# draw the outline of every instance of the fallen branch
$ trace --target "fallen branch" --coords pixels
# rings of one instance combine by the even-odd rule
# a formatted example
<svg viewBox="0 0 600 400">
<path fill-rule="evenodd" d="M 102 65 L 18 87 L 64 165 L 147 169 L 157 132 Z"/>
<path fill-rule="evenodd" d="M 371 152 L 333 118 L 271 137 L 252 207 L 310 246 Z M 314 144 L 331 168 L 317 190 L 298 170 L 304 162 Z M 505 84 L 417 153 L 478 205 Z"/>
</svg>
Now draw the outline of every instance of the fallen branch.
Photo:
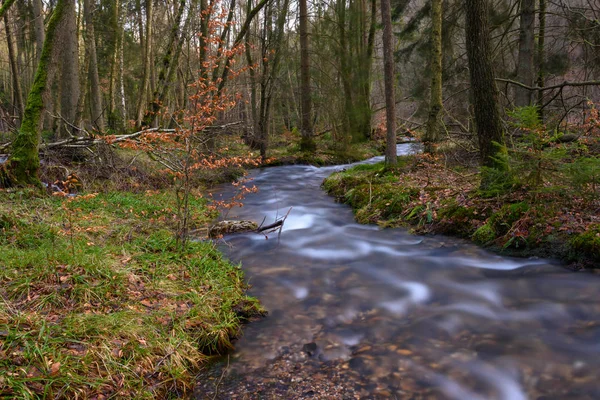
<svg viewBox="0 0 600 400">
<path fill-rule="evenodd" d="M 256 230 L 257 233 L 262 233 L 268 240 L 268 234 L 278 231 L 278 240 L 279 240 L 285 221 L 289 215 L 293 207 L 290 207 L 285 215 L 281 218 L 277 219 L 274 223 L 267 225 L 260 225 Z M 264 224 L 264 218 L 263 221 Z"/>
</svg>

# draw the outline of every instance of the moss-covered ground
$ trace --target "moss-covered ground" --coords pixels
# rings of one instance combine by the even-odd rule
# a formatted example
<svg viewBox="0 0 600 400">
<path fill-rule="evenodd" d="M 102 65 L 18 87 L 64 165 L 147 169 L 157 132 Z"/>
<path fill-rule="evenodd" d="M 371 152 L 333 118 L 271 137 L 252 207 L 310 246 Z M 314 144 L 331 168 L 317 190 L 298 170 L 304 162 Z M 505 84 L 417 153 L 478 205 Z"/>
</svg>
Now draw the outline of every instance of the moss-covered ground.
<svg viewBox="0 0 600 400">
<path fill-rule="evenodd" d="M 183 250 L 175 245 L 174 232 L 176 202 L 172 191 L 105 192 L 68 198 L 43 195 L 34 189 L 18 189 L 11 191 L 0 191 L 0 397 L 25 399 L 44 398 L 113 398 L 132 399 L 181 397 L 192 390 L 196 373 L 210 355 L 227 352 L 244 321 L 263 312 L 256 300 L 245 295 L 246 286 L 241 269 L 225 260 L 210 241 L 190 242 Z M 201 196 L 191 196 L 192 229 L 203 227 L 212 216 Z"/>
<path fill-rule="evenodd" d="M 510 190 L 503 194 L 491 195 L 480 190 L 480 176 L 477 171 L 458 167 L 451 168 L 424 155 L 399 157 L 399 166 L 394 169 L 386 169 L 383 164 L 361 165 L 333 174 L 323 182 L 324 189 L 338 200 L 353 207 L 358 222 L 378 224 L 383 227 L 405 226 L 420 234 L 446 234 L 470 239 L 480 245 L 506 254 L 529 257 L 536 256 L 559 258 L 575 268 L 586 267 L 597 267 L 600 262 L 600 220 L 597 201 L 592 201 L 567 190 L 539 190 L 534 193 L 518 189 Z"/>
</svg>

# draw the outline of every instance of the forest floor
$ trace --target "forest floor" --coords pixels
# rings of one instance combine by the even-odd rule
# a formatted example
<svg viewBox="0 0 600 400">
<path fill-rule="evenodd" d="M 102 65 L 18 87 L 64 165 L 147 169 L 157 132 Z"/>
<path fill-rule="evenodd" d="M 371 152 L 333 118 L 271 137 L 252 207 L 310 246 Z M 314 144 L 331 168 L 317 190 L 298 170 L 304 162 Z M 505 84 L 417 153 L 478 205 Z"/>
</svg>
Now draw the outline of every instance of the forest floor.
<svg viewBox="0 0 600 400">
<path fill-rule="evenodd" d="M 243 323 L 265 314 L 257 299 L 246 296 L 247 285 L 240 267 L 229 263 L 209 240 L 190 241 L 183 250 L 176 241 L 178 205 L 172 181 L 146 158 L 125 150 L 105 153 L 99 148 L 102 160 L 97 164 L 64 164 L 56 159 L 45 159 L 42 166 L 42 182 L 61 182 L 66 171 L 77 172 L 78 196 L 51 195 L 34 188 L 0 189 L 0 398 L 162 398 L 191 395 L 199 372 L 211 355 L 228 353 L 232 348 L 231 341 L 240 334 Z M 245 173 L 238 165 L 198 171 L 190 198 L 191 229 L 194 237 L 205 238 L 210 224 L 219 213 L 210 203 L 209 186 L 233 181 Z M 320 142 L 316 155 L 305 155 L 289 144 L 293 138 L 283 138 L 274 148 L 266 165 L 301 163 L 321 165 L 353 161 L 378 155 L 374 145 L 355 146 L 341 154 Z M 248 156 L 247 147 L 238 140 L 228 140 L 225 157 Z"/>
<path fill-rule="evenodd" d="M 212 243 L 205 241 L 190 242 L 183 250 L 177 247 L 174 238 L 176 203 L 174 193 L 168 190 L 114 191 L 70 197 L 46 196 L 34 188 L 0 192 L 0 398 L 163 398 L 191 393 L 196 380 L 196 373 L 211 354 L 226 352 L 232 348 L 231 341 L 239 333 L 242 323 L 263 313 L 258 301 L 245 295 L 246 285 L 241 268 L 226 261 Z M 193 218 L 192 228 L 205 226 L 212 215 L 202 197 L 193 196 L 190 205 Z"/>
<path fill-rule="evenodd" d="M 507 255 L 530 257 L 534 256 L 560 259 L 574 269 L 598 267 L 600 260 L 600 205 L 597 198 L 589 198 L 567 188 L 531 191 L 524 187 L 493 194 L 480 190 L 480 176 L 477 169 L 447 164 L 442 160 L 421 154 L 399 157 L 399 167 L 387 170 L 382 163 L 371 165 L 360 165 L 334 174 L 324 181 L 324 189 L 339 201 L 349 204 L 354 210 L 358 223 L 371 223 L 386 227 L 407 226 L 418 234 L 443 234 L 467 238 L 478 244 Z"/>
</svg>

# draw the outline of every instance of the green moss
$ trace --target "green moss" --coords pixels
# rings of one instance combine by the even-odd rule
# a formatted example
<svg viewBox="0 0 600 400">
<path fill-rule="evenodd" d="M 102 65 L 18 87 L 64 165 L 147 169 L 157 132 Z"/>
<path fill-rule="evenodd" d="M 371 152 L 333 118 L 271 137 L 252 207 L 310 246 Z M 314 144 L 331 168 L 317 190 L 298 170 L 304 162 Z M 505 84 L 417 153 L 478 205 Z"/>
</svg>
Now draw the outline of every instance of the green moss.
<svg viewBox="0 0 600 400">
<path fill-rule="evenodd" d="M 476 243 L 482 245 L 488 244 L 496 239 L 497 235 L 493 227 L 489 224 L 485 224 L 479 228 L 474 232 L 472 236 L 472 240 Z"/>
<path fill-rule="evenodd" d="M 510 231 L 514 224 L 522 218 L 524 214 L 530 210 L 530 205 L 524 202 L 518 202 L 520 203 L 509 204 L 505 205 L 497 212 L 490 217 L 489 222 L 499 236 L 504 235 Z"/>
<path fill-rule="evenodd" d="M 8 162 L 8 168 L 9 172 L 2 180 L 4 184 L 13 185 L 26 185 L 31 184 L 39 186 L 40 182 L 38 177 L 39 161 L 38 148 L 39 144 L 41 115 L 43 108 L 43 95 L 46 89 L 51 57 L 57 29 L 64 16 L 65 0 L 58 0 L 49 22 L 40 60 L 38 65 L 33 84 L 28 96 L 23 119 L 19 132 L 12 146 L 11 156 Z"/>
<path fill-rule="evenodd" d="M 600 260 L 600 224 L 595 224 L 589 226 L 584 232 L 576 235 L 569 240 L 569 244 L 574 251 L 582 253 L 585 253 L 586 257 L 595 260 Z"/>
</svg>

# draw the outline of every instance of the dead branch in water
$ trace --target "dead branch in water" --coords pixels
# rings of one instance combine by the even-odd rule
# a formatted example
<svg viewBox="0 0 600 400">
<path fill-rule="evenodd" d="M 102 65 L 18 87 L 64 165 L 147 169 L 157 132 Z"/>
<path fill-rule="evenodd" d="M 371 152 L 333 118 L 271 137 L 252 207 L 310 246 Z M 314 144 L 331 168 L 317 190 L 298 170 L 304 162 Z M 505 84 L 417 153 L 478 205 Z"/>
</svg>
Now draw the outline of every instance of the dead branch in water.
<svg viewBox="0 0 600 400">
<path fill-rule="evenodd" d="M 265 239 L 268 239 L 268 234 L 278 231 L 278 242 L 280 237 L 282 229 L 286 220 L 292 209 L 292 207 L 290 207 L 285 215 L 281 218 L 277 219 L 273 224 L 263 225 L 265 218 L 256 231 L 258 233 L 262 233 L 265 237 Z"/>
</svg>

